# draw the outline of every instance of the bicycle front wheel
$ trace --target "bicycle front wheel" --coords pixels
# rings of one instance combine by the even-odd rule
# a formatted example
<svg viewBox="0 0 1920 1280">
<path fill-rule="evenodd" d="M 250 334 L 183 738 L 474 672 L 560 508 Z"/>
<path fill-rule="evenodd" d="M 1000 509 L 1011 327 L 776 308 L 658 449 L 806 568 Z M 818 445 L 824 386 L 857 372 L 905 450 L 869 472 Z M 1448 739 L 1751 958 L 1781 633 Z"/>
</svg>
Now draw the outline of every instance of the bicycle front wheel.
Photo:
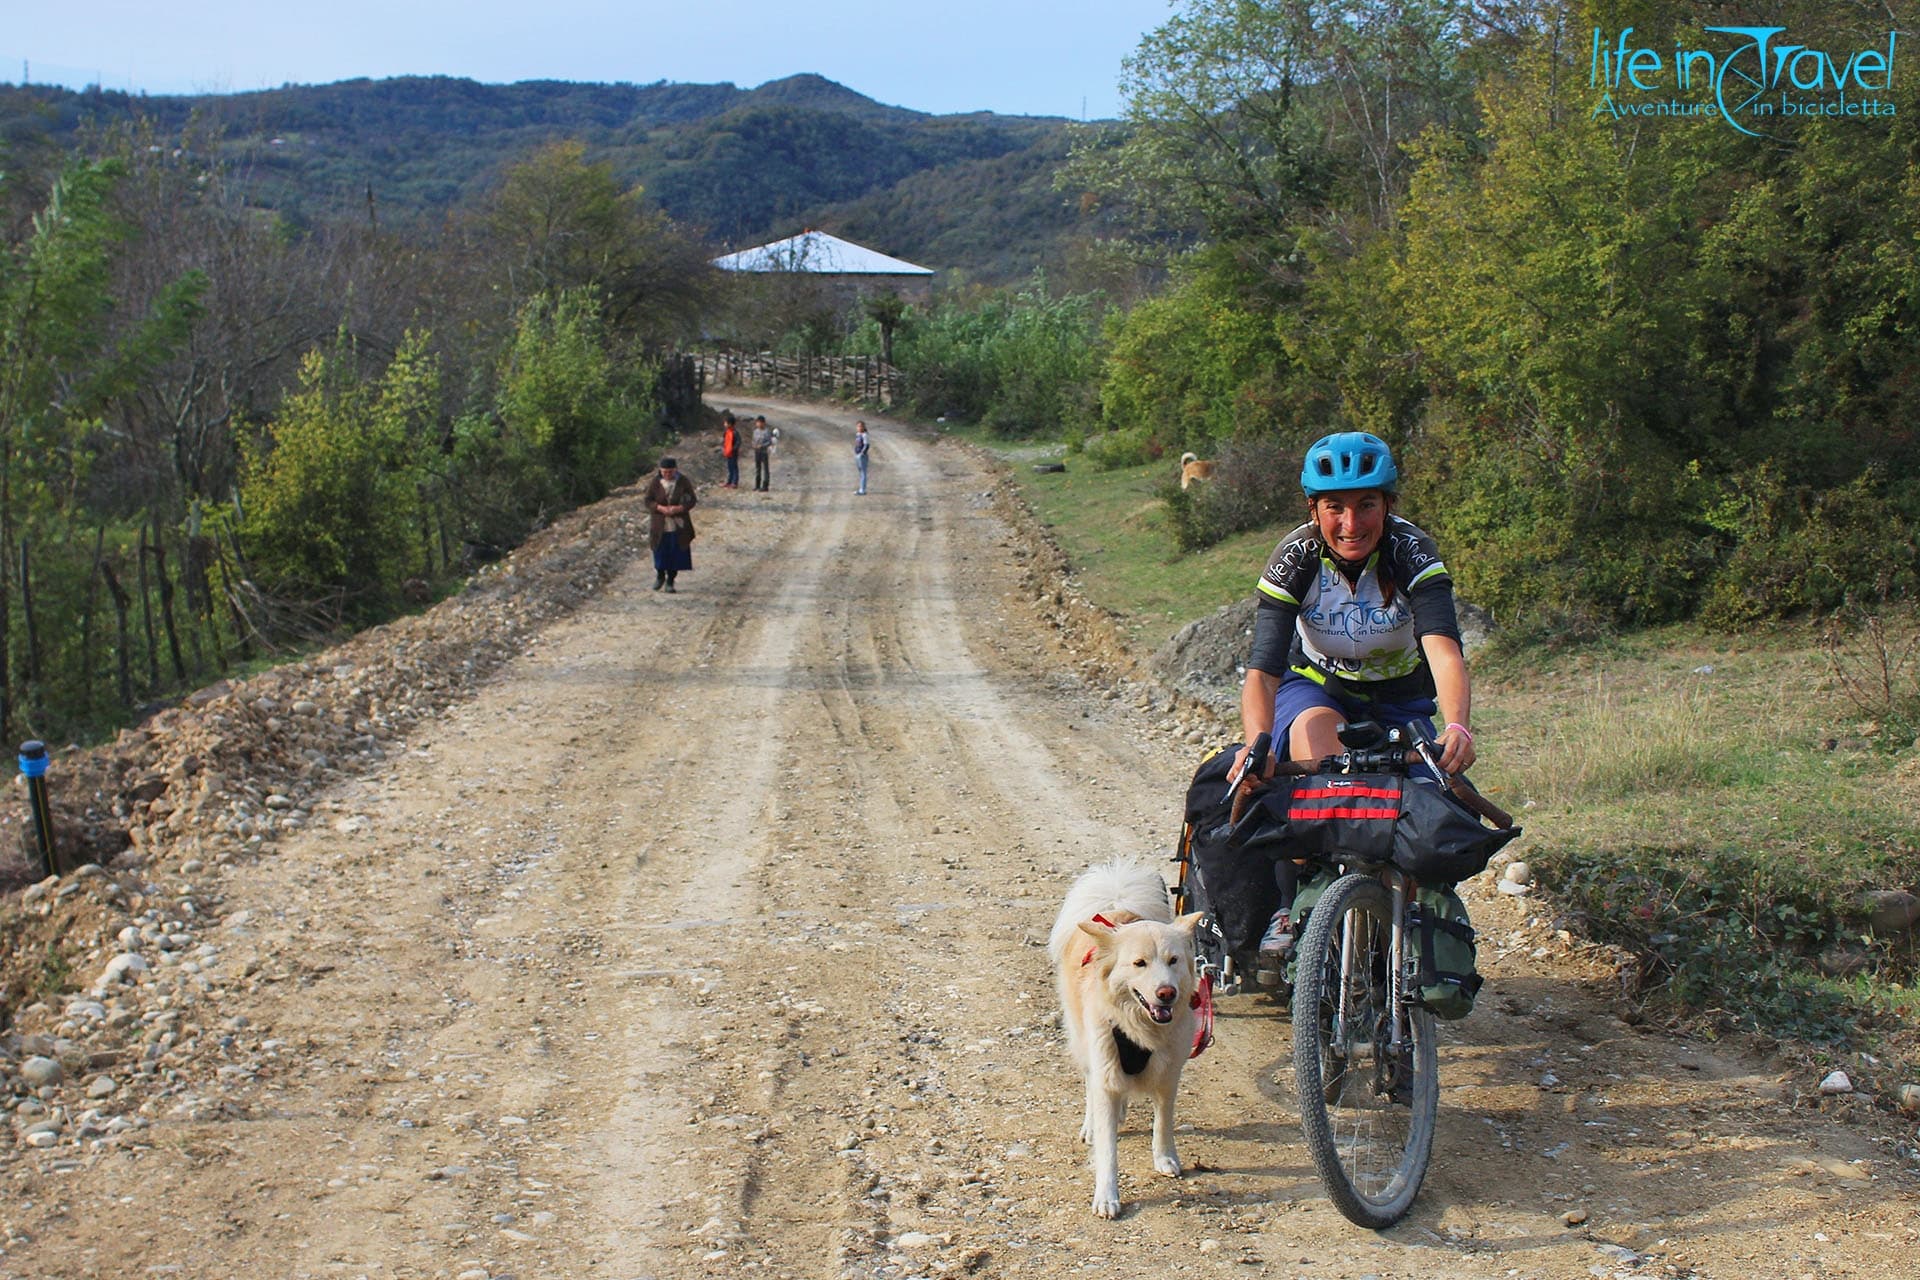
<svg viewBox="0 0 1920 1280">
<path fill-rule="evenodd" d="M 1437 1112 L 1438 1090 L 1434 1019 L 1425 1010 L 1409 1009 L 1401 1048 L 1392 1048 L 1391 966 L 1392 902 L 1388 889 L 1377 880 L 1358 874 L 1341 878 L 1314 904 L 1299 948 L 1293 1010 L 1295 1074 L 1304 1133 L 1319 1175 L 1336 1207 L 1353 1223 L 1376 1230 L 1393 1225 L 1410 1210 L 1427 1169 Z"/>
</svg>

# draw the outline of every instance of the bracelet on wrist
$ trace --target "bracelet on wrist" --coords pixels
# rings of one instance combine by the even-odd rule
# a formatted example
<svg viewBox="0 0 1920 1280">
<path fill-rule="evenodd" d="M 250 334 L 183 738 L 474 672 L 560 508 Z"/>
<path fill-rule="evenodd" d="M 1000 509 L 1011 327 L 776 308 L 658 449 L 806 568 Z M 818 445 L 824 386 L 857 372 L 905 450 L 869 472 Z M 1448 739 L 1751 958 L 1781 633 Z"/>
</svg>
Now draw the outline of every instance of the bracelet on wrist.
<svg viewBox="0 0 1920 1280">
<path fill-rule="evenodd" d="M 1473 736 L 1466 726 L 1456 722 L 1449 722 L 1445 725 L 1445 729 L 1449 731 L 1457 731 L 1466 741 L 1470 746 L 1473 741 Z"/>
</svg>

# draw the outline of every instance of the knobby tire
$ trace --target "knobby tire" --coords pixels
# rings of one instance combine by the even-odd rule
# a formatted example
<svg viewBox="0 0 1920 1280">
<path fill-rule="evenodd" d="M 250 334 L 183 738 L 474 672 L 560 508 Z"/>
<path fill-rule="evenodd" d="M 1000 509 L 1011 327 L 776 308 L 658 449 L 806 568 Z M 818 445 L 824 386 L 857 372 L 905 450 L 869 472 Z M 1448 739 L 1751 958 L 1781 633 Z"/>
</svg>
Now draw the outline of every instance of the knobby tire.
<svg viewBox="0 0 1920 1280">
<path fill-rule="evenodd" d="M 1377 1230 L 1392 1226 L 1411 1209 L 1427 1170 L 1437 1113 L 1438 1091 L 1435 1021 L 1430 1013 L 1415 1008 L 1408 1019 L 1412 1042 L 1407 1101 L 1393 1101 L 1375 1088 L 1394 1070 L 1380 1030 L 1386 1012 L 1386 972 L 1391 940 L 1391 893 L 1378 879 L 1358 874 L 1342 877 L 1315 903 L 1299 945 L 1293 1011 L 1295 1075 L 1303 1128 L 1319 1176 L 1335 1206 L 1354 1224 Z M 1341 942 L 1349 915 L 1360 927 L 1345 1046 L 1333 1044 L 1333 1016 L 1341 975 Z"/>
</svg>

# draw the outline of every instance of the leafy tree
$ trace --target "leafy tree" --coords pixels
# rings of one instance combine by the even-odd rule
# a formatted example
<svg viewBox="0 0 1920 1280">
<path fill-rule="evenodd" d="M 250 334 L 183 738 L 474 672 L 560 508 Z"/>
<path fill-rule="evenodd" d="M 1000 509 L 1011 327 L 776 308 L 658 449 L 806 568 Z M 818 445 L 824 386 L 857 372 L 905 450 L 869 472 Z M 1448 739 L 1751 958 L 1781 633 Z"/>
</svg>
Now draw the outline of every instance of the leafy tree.
<svg viewBox="0 0 1920 1280">
<path fill-rule="evenodd" d="M 1431 0 L 1189 0 L 1181 12 L 1146 37 L 1124 65 L 1122 87 L 1126 102 L 1122 128 L 1082 131 L 1064 183 L 1130 201 L 1157 226 L 1198 234 L 1214 242 L 1286 252 L 1299 219 L 1333 203 L 1362 211 L 1376 223 L 1387 223 L 1413 169 L 1409 146 L 1427 127 L 1455 128 L 1471 102 L 1471 82 L 1457 59 L 1465 4 Z"/>
<path fill-rule="evenodd" d="M 643 360 L 619 357 L 609 345 L 597 298 L 589 290 L 571 290 L 552 297 L 537 297 L 523 306 L 498 378 L 497 400 L 491 413 L 469 411 L 456 422 L 448 487 L 467 539 L 493 549 L 510 545 L 560 511 L 598 498 L 637 475 L 640 448 L 654 438 L 657 407 L 651 390 L 655 367 Z"/>
<path fill-rule="evenodd" d="M 110 289 L 120 304 L 113 319 L 118 331 L 182 279 L 201 281 L 198 312 L 161 359 L 150 364 L 106 415 L 114 446 L 103 450 L 92 499 L 103 511 L 126 516 L 155 505 L 171 524 L 195 501 L 219 503 L 230 497 L 237 463 L 236 421 L 267 416 L 296 378 L 300 356 L 315 342 L 326 339 L 341 320 L 341 309 L 326 302 L 339 291 L 326 275 L 341 259 L 320 237 L 299 238 L 236 198 L 219 166 L 208 163 L 210 141 L 194 130 L 169 138 L 147 123 L 109 131 L 93 141 L 126 170 L 113 192 L 112 207 L 136 250 L 116 255 Z M 362 301 L 375 292 L 362 280 Z"/>
<path fill-rule="evenodd" d="M 1451 420 L 1432 434 L 1440 455 L 1423 462 L 1446 500 L 1424 504 L 1444 533 L 1477 551 L 1460 566 L 1462 584 L 1498 609 L 1538 604 L 1596 618 L 1669 617 L 1691 597 L 1709 547 L 1687 515 L 1686 456 L 1671 445 L 1687 410 L 1681 382 L 1689 326 L 1682 281 L 1694 256 L 1687 194 L 1702 177 L 1699 155 L 1653 138 L 1618 147 L 1609 122 L 1561 98 L 1569 88 L 1544 50 L 1511 82 L 1483 94 L 1486 158 L 1436 141 L 1407 204 L 1405 258 L 1398 301 L 1445 402 L 1435 414 Z"/>
<path fill-rule="evenodd" d="M 613 328 L 662 337 L 686 331 L 693 324 L 710 270 L 697 247 L 678 233 L 663 215 L 642 203 L 640 189 L 622 189 L 607 162 L 587 163 L 582 142 L 551 143 L 510 168 L 487 206 L 485 224 L 502 249 L 514 298 L 574 289 L 594 289 Z"/>
<path fill-rule="evenodd" d="M 909 309 L 908 303 L 895 292 L 889 291 L 868 296 L 863 302 L 864 313 L 879 327 L 882 360 L 890 366 L 893 362 L 893 334 Z"/>
<path fill-rule="evenodd" d="M 0 563 L 13 564 L 23 539 L 65 541 L 73 538 L 92 458 L 87 441 L 104 413 L 179 341 L 197 313 L 203 280 L 188 274 L 162 289 L 150 312 L 112 331 L 111 265 L 125 230 L 111 215 L 107 201 L 123 170 L 115 163 L 72 164 L 52 185 L 45 205 L 21 240 L 7 242 L 0 256 Z M 15 711 L 14 646 L 21 640 L 12 610 L 12 573 L 0 573 L 0 733 L 10 732 Z"/>
<path fill-rule="evenodd" d="M 640 433 L 652 413 L 652 402 L 645 391 L 652 369 L 634 366 L 620 369 L 605 340 L 592 292 L 572 289 L 552 299 L 537 299 L 524 308 L 501 382 L 499 413 L 506 430 L 527 439 L 541 456 L 561 499 L 570 505 L 596 500 L 635 474 Z"/>
<path fill-rule="evenodd" d="M 1147 38 L 1127 65 L 1128 110 L 1123 128 L 1085 135 L 1064 181 L 1085 181 L 1102 197 L 1122 196 L 1143 209 L 1152 227 L 1180 232 L 1200 246 L 1174 258 L 1171 288 L 1113 325 L 1104 386 L 1105 452 L 1119 461 L 1190 447 L 1206 452 L 1235 435 L 1271 433 L 1303 441 L 1324 430 L 1359 427 L 1403 444 L 1427 399 L 1420 357 L 1393 293 L 1402 203 L 1417 162 L 1420 132 L 1463 128 L 1473 117 L 1464 35 L 1471 10 L 1465 4 L 1297 0 L 1196 0 Z"/>
<path fill-rule="evenodd" d="M 1101 396 L 1105 425 L 1114 435 L 1103 451 L 1105 461 L 1129 463 L 1190 449 L 1212 457 L 1215 445 L 1243 432 L 1270 430 L 1285 417 L 1284 393 L 1290 362 L 1268 309 L 1236 286 L 1234 270 L 1196 259 L 1165 292 L 1110 320 Z"/>
</svg>

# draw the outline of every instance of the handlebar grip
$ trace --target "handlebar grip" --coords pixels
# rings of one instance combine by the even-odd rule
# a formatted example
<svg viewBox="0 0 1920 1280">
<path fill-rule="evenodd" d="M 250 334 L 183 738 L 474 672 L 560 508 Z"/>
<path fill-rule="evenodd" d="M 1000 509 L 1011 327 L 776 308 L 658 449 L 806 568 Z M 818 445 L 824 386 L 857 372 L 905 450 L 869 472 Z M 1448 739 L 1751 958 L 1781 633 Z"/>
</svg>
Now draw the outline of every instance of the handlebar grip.
<svg viewBox="0 0 1920 1280">
<path fill-rule="evenodd" d="M 1257 786 L 1271 743 L 1271 734 L 1267 732 L 1257 734 L 1242 756 L 1239 765 L 1229 774 L 1228 787 L 1222 803 L 1232 802 L 1232 819 L 1237 822 L 1245 804 L 1249 788 L 1242 784 L 1251 776 Z"/>
<path fill-rule="evenodd" d="M 1261 732 L 1253 739 L 1246 758 L 1248 770 L 1256 774 L 1263 770 L 1272 744 L 1272 734 L 1267 732 Z"/>
</svg>

